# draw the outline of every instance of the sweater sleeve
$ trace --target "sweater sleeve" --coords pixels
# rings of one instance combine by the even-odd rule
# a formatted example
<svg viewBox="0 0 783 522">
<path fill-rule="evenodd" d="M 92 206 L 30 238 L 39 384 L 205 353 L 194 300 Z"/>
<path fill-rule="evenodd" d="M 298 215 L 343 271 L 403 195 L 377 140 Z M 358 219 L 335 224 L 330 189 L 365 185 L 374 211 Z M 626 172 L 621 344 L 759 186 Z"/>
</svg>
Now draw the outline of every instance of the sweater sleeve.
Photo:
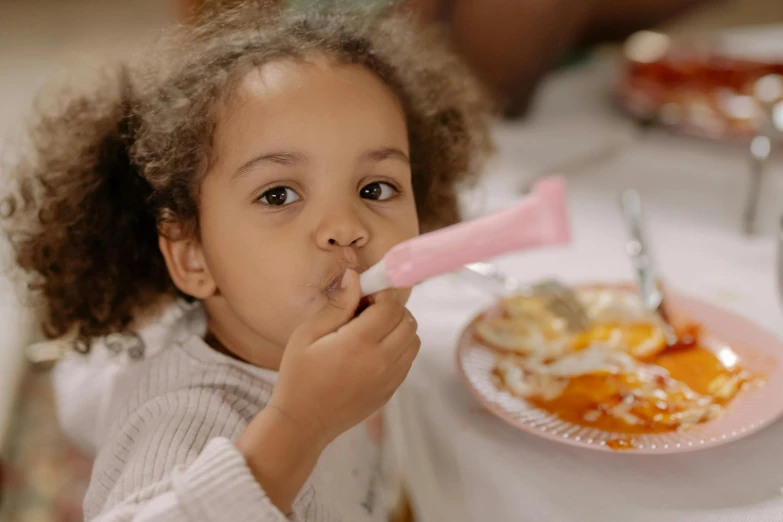
<svg viewBox="0 0 783 522">
<path fill-rule="evenodd" d="M 138 405 L 129 414 L 121 415 L 119 424 L 95 460 L 91 481 L 84 503 L 85 520 L 99 522 L 214 522 L 228 520 L 256 522 L 336 522 L 365 519 L 347 515 L 352 508 L 341 501 L 318 493 L 309 481 L 294 502 L 293 514 L 286 516 L 273 505 L 252 474 L 244 458 L 233 442 L 244 430 L 258 409 L 250 403 L 223 389 L 215 389 L 207 386 L 162 395 Z"/>
<path fill-rule="evenodd" d="M 155 490 L 155 495 L 141 502 L 138 497 L 125 500 L 106 510 L 94 520 L 98 522 L 164 522 L 208 522 L 228 520 L 242 520 L 264 522 L 288 522 L 300 518 L 295 516 L 291 519 L 282 514 L 269 500 L 251 473 L 244 459 L 231 441 L 221 436 L 211 440 L 193 463 L 186 467 L 175 469 L 169 477 L 158 483 L 149 485 L 144 489 Z"/>
<path fill-rule="evenodd" d="M 229 439 L 219 437 L 211 440 L 196 459 L 189 466 L 175 469 L 170 476 L 155 484 L 147 485 L 143 490 L 156 492 L 152 495 L 135 495 L 113 506 L 95 518 L 95 522 L 123 522 L 127 521 L 142 522 L 208 522 L 230 520 L 269 522 L 287 522 L 300 519 L 295 516 L 289 519 L 272 504 L 252 475 L 243 457 Z"/>
</svg>

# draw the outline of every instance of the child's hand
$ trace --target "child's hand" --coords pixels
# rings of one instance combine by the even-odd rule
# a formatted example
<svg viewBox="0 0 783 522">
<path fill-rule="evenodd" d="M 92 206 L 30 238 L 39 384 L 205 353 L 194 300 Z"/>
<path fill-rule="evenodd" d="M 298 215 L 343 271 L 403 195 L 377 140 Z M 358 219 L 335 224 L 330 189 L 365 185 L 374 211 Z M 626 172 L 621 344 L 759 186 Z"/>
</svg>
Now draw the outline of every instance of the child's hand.
<svg viewBox="0 0 783 522">
<path fill-rule="evenodd" d="M 333 303 L 297 329 L 291 337 L 282 360 L 279 379 L 270 404 L 327 442 L 367 418 L 385 404 L 405 378 L 420 347 L 420 341 L 416 333 L 417 323 L 393 290 L 386 291 L 377 295 L 373 304 L 354 319 L 360 298 L 359 278 L 355 271 L 349 269 L 345 274 L 341 287 L 333 296 Z"/>
<path fill-rule="evenodd" d="M 404 379 L 420 347 L 416 322 L 393 290 L 378 294 L 374 304 L 354 319 L 360 298 L 359 279 L 356 272 L 349 270 L 345 275 L 341 289 L 334 293 L 332 304 L 297 329 L 291 337 L 283 357 L 278 382 L 269 403 L 253 420 L 236 442 L 238 449 L 244 454 L 250 468 L 272 502 L 284 512 L 288 512 L 294 499 L 310 474 L 326 444 L 345 431 L 364 420 L 384 405 Z"/>
</svg>

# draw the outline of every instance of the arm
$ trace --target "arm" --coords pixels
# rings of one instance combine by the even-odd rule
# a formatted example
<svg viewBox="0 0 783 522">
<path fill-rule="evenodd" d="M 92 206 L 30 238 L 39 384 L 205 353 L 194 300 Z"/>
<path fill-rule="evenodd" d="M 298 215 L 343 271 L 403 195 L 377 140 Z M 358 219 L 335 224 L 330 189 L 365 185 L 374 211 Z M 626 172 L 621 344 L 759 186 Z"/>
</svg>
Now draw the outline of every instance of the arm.
<svg viewBox="0 0 783 522">
<path fill-rule="evenodd" d="M 670 19 L 700 4 L 704 4 L 715 0 L 635 0 L 623 2 L 618 2 L 614 0 L 595 0 L 595 5 L 589 26 L 587 35 L 588 40 L 596 41 L 622 38 L 635 31 L 651 27 Z"/>
<path fill-rule="evenodd" d="M 277 384 L 266 408 L 254 418 L 237 442 L 259 484 L 263 486 L 273 503 L 286 513 L 312 471 L 323 449 L 336 437 L 366 419 L 385 404 L 406 376 L 420 346 L 416 323 L 395 291 L 390 290 L 374 295 L 375 302 L 354 319 L 360 298 L 359 276 L 354 270 L 346 270 L 340 289 L 333 294 L 330 304 L 298 328 L 291 337 L 284 353 Z"/>
<path fill-rule="evenodd" d="M 249 469 L 245 457 L 231 440 L 246 429 L 248 422 L 246 409 L 249 405 L 244 394 L 233 395 L 231 385 L 226 387 L 178 389 L 155 397 L 140 404 L 127 414 L 122 414 L 114 433 L 105 444 L 95 461 L 90 486 L 85 499 L 85 519 L 106 522 L 208 521 L 237 520 L 272 522 L 285 522 L 289 520 L 271 501 Z M 155 385 L 145 380 L 139 384 L 145 388 Z M 297 506 L 308 510 L 309 505 Z"/>
<path fill-rule="evenodd" d="M 275 507 L 255 480 L 245 462 L 244 458 L 231 442 L 224 438 L 216 438 L 210 441 L 195 461 L 185 468 L 171 472 L 171 476 L 157 482 L 139 484 L 144 486 L 121 502 L 104 511 L 93 520 L 97 522 L 178 522 L 240 520 L 264 522 L 289 522 L 288 518 Z M 128 471 L 136 472 L 133 463 Z"/>
<path fill-rule="evenodd" d="M 474 68 L 487 84 L 498 96 L 508 116 L 518 116 L 524 112 L 542 76 L 552 68 L 559 59 L 573 47 L 584 30 L 589 18 L 594 0 L 528 0 L 522 1 L 500 0 L 487 0 L 480 2 L 469 0 L 455 0 L 451 14 L 451 30 L 457 50 Z"/>
<path fill-rule="evenodd" d="M 273 504 L 279 506 L 287 512 L 290 511 L 296 497 L 311 474 L 325 445 L 323 441 L 319 441 L 315 435 L 278 409 L 268 406 L 254 420 L 237 441 L 237 447 L 245 458 L 249 467 L 258 483 L 262 485 Z"/>
<path fill-rule="evenodd" d="M 478 2 L 471 0 L 401 0 L 400 7 L 424 24 L 439 23 L 444 26 L 457 52 L 463 57 L 498 100 L 508 116 L 517 116 L 524 112 L 531 96 L 543 74 L 575 44 L 587 25 L 595 0 L 485 0 Z"/>
<path fill-rule="evenodd" d="M 334 522 L 360 520 L 350 506 L 339 506 L 312 488 L 299 496 L 323 449 L 304 436 L 301 427 L 278 415 L 274 408 L 265 408 L 248 424 L 232 404 L 245 404 L 221 390 L 202 389 L 188 395 L 171 393 L 143 405 L 112 439 L 96 460 L 89 491 L 85 500 L 85 519 L 97 522 L 219 522 L 227 520 L 239 520 L 251 522 L 298 522 L 313 520 Z M 198 441 L 208 434 L 219 433 L 199 450 Z M 236 443 L 231 440 L 233 433 L 242 433 Z M 194 404 L 209 405 L 194 412 Z"/>
<path fill-rule="evenodd" d="M 122 423 L 96 461 L 85 505 L 86 519 L 103 522 L 180 520 L 199 521 L 233 520 L 282 521 L 290 511 L 294 520 L 357 521 L 367 516 L 360 504 L 322 496 L 312 487 L 302 490 L 326 445 L 379 409 L 392 395 L 406 375 L 420 346 L 415 322 L 393 290 L 376 296 L 376 303 L 352 320 L 360 297 L 358 273 L 348 269 L 339 290 L 327 306 L 295 331 L 286 348 L 277 382 L 266 407 L 249 420 L 252 410 L 235 382 L 205 386 L 215 375 L 194 373 L 196 387 L 177 387 L 144 403 L 122 418 Z M 137 389 L 153 389 L 170 371 L 162 362 Z M 172 361 L 172 368 L 182 369 L 179 359 Z M 229 441 L 237 436 L 236 446 Z"/>
<path fill-rule="evenodd" d="M 572 48 L 588 43 L 625 36 L 638 29 L 656 24 L 706 0 L 628 0 L 624 2 L 612 0 L 484 0 L 402 0 L 402 8 L 411 12 L 423 23 L 441 22 L 446 26 L 456 49 L 467 61 L 499 100 L 509 116 L 518 116 L 524 112 L 541 78 Z"/>
</svg>

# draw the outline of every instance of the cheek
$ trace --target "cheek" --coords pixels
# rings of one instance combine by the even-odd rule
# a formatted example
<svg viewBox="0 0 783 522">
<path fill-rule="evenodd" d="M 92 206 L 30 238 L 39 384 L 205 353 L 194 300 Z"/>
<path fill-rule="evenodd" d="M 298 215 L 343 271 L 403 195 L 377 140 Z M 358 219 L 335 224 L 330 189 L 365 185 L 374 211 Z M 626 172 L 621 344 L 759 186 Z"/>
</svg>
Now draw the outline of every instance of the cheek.
<svg viewBox="0 0 783 522">
<path fill-rule="evenodd" d="M 380 207 L 375 211 L 382 217 L 384 232 L 385 235 L 394 237 L 398 242 L 415 236 L 419 234 L 419 224 L 418 215 L 415 202 L 412 196 L 406 196 L 404 199 L 396 201 L 387 207 Z"/>
<path fill-rule="evenodd" d="M 414 237 L 418 235 L 420 231 L 418 217 L 414 201 L 411 199 L 397 211 L 391 223 L 390 227 L 393 231 L 389 235 L 394 239 L 393 244 L 388 245 L 388 249 L 398 243 Z"/>
<path fill-rule="evenodd" d="M 249 327 L 259 333 L 283 340 L 297 324 L 307 305 L 302 292 L 307 268 L 301 264 L 310 257 L 299 251 L 302 247 L 291 240 L 292 234 L 280 234 L 252 224 L 252 219 L 238 220 L 228 224 L 225 215 L 209 221 L 211 227 L 202 229 L 202 240 L 206 259 L 220 296 L 237 316 Z"/>
<path fill-rule="evenodd" d="M 236 315 L 255 333 L 284 345 L 293 331 L 307 315 L 309 303 L 304 296 L 301 274 L 303 270 L 295 260 L 304 256 L 286 256 L 275 247 L 276 252 L 271 253 L 263 247 L 244 248 L 240 259 L 226 260 L 218 270 L 216 281 L 221 296 Z"/>
<path fill-rule="evenodd" d="M 406 214 L 404 222 L 405 233 L 407 234 L 406 239 L 416 236 L 420 233 L 420 228 L 418 214 L 414 200 L 412 197 L 407 201 Z"/>
<path fill-rule="evenodd" d="M 382 219 L 376 221 L 373 230 L 373 239 L 366 251 L 364 261 L 370 266 L 376 263 L 394 246 L 419 234 L 419 225 L 414 202 L 406 201 L 378 212 Z"/>
</svg>

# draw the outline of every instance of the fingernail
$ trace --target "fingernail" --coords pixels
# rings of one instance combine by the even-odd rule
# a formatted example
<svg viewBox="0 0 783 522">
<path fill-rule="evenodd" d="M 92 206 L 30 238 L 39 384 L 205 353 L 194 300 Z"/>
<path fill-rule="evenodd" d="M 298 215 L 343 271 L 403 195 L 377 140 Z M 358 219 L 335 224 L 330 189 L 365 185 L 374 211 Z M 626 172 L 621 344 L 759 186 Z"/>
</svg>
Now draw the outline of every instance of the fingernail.
<svg viewBox="0 0 783 522">
<path fill-rule="evenodd" d="M 343 275 L 341 280 L 340 287 L 341 289 L 345 289 L 348 285 L 348 270 L 346 270 Z"/>
</svg>

